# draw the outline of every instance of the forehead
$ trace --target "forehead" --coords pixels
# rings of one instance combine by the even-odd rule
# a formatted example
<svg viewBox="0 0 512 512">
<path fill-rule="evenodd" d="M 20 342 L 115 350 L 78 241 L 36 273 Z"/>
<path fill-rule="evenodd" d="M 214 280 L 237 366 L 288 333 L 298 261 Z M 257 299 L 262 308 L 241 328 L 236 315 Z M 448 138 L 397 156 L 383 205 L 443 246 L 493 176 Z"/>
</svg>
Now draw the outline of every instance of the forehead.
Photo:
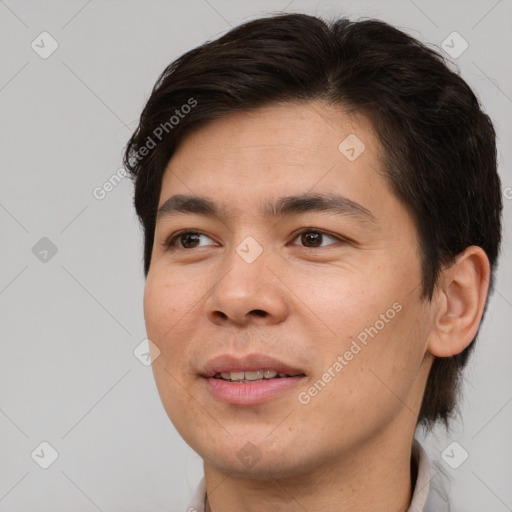
<svg viewBox="0 0 512 512">
<path fill-rule="evenodd" d="M 299 195 L 309 192 L 325 194 L 336 190 L 359 202 L 363 199 L 372 202 L 382 195 L 382 189 L 387 187 L 382 175 L 382 148 L 370 122 L 363 116 L 344 113 L 341 108 L 318 101 L 311 102 L 274 104 L 254 110 L 233 113 L 206 123 L 185 136 L 170 161 L 163 176 L 160 206 L 173 194 L 199 195 L 217 198 L 221 205 L 224 199 L 231 205 L 241 205 L 248 200 L 260 201 L 271 196 Z"/>
</svg>

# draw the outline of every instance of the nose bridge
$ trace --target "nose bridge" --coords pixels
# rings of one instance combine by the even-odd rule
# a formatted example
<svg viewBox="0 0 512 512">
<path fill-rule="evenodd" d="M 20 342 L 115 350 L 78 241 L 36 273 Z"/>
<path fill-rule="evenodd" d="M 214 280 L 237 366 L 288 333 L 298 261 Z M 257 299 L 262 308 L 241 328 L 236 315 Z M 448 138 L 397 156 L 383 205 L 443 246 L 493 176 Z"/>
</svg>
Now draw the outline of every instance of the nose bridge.
<svg viewBox="0 0 512 512">
<path fill-rule="evenodd" d="M 266 267 L 269 258 L 268 249 L 265 251 L 262 243 L 258 242 L 253 236 L 247 236 L 237 245 L 232 248 L 226 258 L 227 275 L 215 286 L 216 291 L 226 294 L 226 297 L 237 296 L 242 300 L 255 300 L 257 294 L 263 290 L 268 289 L 268 280 L 265 276 L 268 271 Z"/>
<path fill-rule="evenodd" d="M 246 323 L 250 317 L 263 317 L 277 321 L 285 314 L 287 307 L 282 293 L 269 267 L 271 256 L 267 249 L 254 236 L 246 236 L 240 243 L 232 248 L 226 257 L 221 279 L 214 286 L 207 307 L 207 313 L 212 319 L 227 318 L 239 323 Z"/>
</svg>

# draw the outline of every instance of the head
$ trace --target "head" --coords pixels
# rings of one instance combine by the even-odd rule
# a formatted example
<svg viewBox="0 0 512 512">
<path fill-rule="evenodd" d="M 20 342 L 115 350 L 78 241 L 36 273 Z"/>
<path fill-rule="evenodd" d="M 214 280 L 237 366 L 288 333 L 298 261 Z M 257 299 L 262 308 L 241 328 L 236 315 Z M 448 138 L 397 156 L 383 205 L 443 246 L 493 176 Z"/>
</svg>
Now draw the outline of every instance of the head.
<svg viewBox="0 0 512 512">
<path fill-rule="evenodd" d="M 356 446 L 391 424 L 406 429 L 448 420 L 456 403 L 458 378 L 473 347 L 493 281 L 500 242 L 501 201 L 493 126 L 466 82 L 447 67 L 441 56 L 406 34 L 382 22 L 338 20 L 330 24 L 308 15 L 292 14 L 251 21 L 183 55 L 164 70 L 154 88 L 126 150 L 125 164 L 135 180 L 135 206 L 144 229 L 145 311 L 148 336 L 162 353 L 152 366 L 165 409 L 182 435 L 205 459 L 221 460 L 228 444 L 242 449 L 249 441 L 267 454 L 289 458 L 297 442 L 305 443 L 304 452 L 291 458 L 312 461 L 317 457 L 326 458 L 338 448 Z M 248 407 L 228 405 L 212 397 L 204 386 L 212 359 L 221 354 L 243 355 L 263 352 L 286 362 L 302 375 L 291 403 L 287 392 L 270 402 Z M 324 433 L 311 440 L 311 431 Z M 294 421 L 282 420 L 286 411 Z"/>
</svg>

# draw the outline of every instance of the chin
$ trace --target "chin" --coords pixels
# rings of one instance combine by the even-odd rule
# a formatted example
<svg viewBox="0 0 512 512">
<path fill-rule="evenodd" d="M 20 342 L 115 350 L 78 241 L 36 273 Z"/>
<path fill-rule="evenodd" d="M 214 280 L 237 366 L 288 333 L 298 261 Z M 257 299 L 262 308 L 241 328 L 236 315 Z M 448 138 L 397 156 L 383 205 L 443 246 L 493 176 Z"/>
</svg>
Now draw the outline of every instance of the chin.
<svg viewBox="0 0 512 512">
<path fill-rule="evenodd" d="M 303 449 L 298 450 L 296 441 L 289 436 L 287 439 L 276 439 L 257 442 L 250 441 L 254 439 L 264 439 L 268 433 L 268 429 L 263 435 L 251 436 L 239 436 L 231 439 L 227 434 L 222 436 L 222 442 L 217 442 L 214 447 L 210 442 L 206 445 L 203 438 L 202 442 L 191 446 L 203 459 L 205 463 L 219 472 L 235 478 L 249 478 L 253 480 L 266 481 L 274 479 L 284 479 L 292 477 L 296 477 L 308 472 L 311 465 L 309 458 Z"/>
<path fill-rule="evenodd" d="M 219 456 L 223 458 L 216 458 L 204 459 L 207 464 L 216 469 L 220 473 L 228 475 L 232 478 L 249 479 L 259 481 L 267 481 L 279 479 L 295 478 L 302 473 L 302 469 L 289 460 L 281 457 L 275 457 L 262 454 L 262 457 L 254 465 L 241 463 L 236 456 L 227 458 L 226 455 Z"/>
</svg>

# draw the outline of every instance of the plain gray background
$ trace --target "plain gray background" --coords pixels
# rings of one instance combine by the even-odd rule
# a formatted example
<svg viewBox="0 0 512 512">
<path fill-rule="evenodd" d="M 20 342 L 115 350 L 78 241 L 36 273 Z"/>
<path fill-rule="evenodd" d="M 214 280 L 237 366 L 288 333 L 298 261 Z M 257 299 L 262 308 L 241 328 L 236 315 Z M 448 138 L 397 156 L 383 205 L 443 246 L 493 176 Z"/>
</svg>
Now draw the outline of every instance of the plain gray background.
<svg viewBox="0 0 512 512">
<path fill-rule="evenodd" d="M 100 201 L 92 193 L 121 168 L 121 152 L 160 71 L 181 54 L 247 20 L 280 10 L 325 16 L 378 17 L 403 29 L 423 41 L 438 46 L 456 30 L 470 46 L 454 61 L 496 124 L 505 208 L 504 244 L 497 283 L 477 349 L 466 372 L 461 417 L 448 434 L 438 427 L 425 443 L 434 464 L 433 481 L 448 479 L 454 512 L 512 511 L 511 467 L 512 444 L 509 432 L 512 418 L 510 319 L 512 312 L 512 278 L 510 256 L 512 201 L 511 146 L 512 81 L 510 64 L 512 1 L 324 1 L 240 2 L 221 0 L 161 1 L 38 1 L 0 0 L 0 39 L 3 57 L 0 78 L 2 185 L 0 191 L 1 254 L 0 301 L 2 320 L 0 372 L 0 426 L 1 446 L 0 511 L 184 511 L 202 472 L 201 459 L 182 441 L 163 411 L 149 366 L 144 366 L 132 353 L 145 337 L 142 309 L 143 285 L 141 233 L 132 206 L 132 184 L 125 178 Z M 48 442 L 59 456 L 46 470 L 39 465 L 51 462 L 51 448 L 40 443 Z M 55 44 L 43 31 L 47 31 L 59 46 L 47 59 L 40 56 Z M 456 469 L 446 462 L 446 452 L 457 462 L 469 457 Z"/>
</svg>

